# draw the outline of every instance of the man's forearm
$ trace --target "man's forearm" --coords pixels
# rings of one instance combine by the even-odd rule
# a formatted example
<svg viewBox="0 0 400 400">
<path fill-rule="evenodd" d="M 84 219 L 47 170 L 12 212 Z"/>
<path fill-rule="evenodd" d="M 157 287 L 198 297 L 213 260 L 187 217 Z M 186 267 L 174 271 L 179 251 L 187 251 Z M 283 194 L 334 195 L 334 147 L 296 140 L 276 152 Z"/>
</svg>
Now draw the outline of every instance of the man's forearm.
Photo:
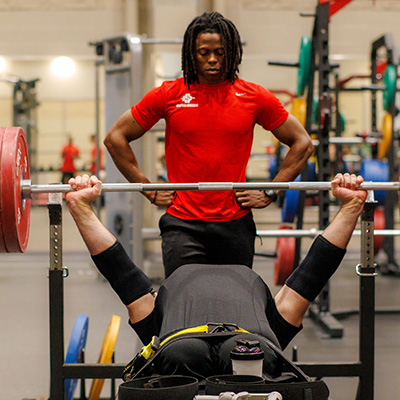
<svg viewBox="0 0 400 400">
<path fill-rule="evenodd" d="M 145 176 L 141 169 L 139 165 L 136 157 L 134 153 L 127 140 L 122 137 L 117 137 L 118 134 L 114 133 L 112 136 L 108 136 L 108 139 L 104 142 L 114 162 L 118 169 L 129 182 L 140 183 L 150 183 L 149 179 Z"/>
<path fill-rule="evenodd" d="M 313 148 L 308 145 L 308 141 L 307 141 L 297 143 L 295 142 L 289 150 L 282 163 L 281 168 L 274 180 L 277 181 L 291 181 L 295 179 L 299 174 L 301 174 L 308 160 L 312 153 Z"/>
<path fill-rule="evenodd" d="M 351 237 L 356 226 L 357 221 L 361 213 L 363 208 L 364 202 L 357 198 L 355 198 L 350 202 L 342 206 L 337 214 L 333 220 L 325 230 L 322 234 L 329 242 L 340 248 L 345 249 L 350 241 Z"/>
<path fill-rule="evenodd" d="M 108 249 L 115 243 L 116 239 L 106 227 L 102 224 L 93 211 L 90 205 L 78 203 L 76 200 L 69 202 L 69 206 L 70 212 L 86 245 L 91 255 L 96 255 Z"/>
</svg>

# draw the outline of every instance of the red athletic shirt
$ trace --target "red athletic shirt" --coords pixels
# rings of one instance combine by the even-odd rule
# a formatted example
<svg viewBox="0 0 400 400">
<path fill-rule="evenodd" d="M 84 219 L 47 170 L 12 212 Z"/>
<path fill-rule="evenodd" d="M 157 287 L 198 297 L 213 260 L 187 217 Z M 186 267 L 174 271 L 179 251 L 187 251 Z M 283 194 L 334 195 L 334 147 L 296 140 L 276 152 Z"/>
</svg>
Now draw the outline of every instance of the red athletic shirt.
<svg viewBox="0 0 400 400">
<path fill-rule="evenodd" d="M 74 158 L 79 157 L 79 152 L 78 148 L 73 145 L 68 144 L 63 147 L 62 152 L 63 162 L 61 167 L 61 171 L 66 172 L 75 172 L 76 170 L 74 163 Z"/>
<path fill-rule="evenodd" d="M 159 119 L 164 118 L 166 122 L 165 141 L 165 154 L 169 182 L 175 183 L 222 182 L 246 182 L 245 174 L 253 139 L 253 130 L 256 123 L 268 130 L 272 130 L 280 126 L 288 117 L 288 113 L 277 98 L 270 92 L 258 85 L 237 79 L 233 85 L 228 81 L 218 84 L 210 85 L 201 83 L 192 85 L 189 91 L 182 78 L 172 81 L 168 81 L 147 93 L 139 103 L 132 107 L 131 111 L 134 118 L 144 129 L 149 130 Z M 233 191 L 177 191 L 173 199 L 173 204 L 166 210 L 170 215 L 183 219 L 210 221 L 227 221 L 240 218 L 251 210 L 241 208 L 235 198 Z"/>
</svg>

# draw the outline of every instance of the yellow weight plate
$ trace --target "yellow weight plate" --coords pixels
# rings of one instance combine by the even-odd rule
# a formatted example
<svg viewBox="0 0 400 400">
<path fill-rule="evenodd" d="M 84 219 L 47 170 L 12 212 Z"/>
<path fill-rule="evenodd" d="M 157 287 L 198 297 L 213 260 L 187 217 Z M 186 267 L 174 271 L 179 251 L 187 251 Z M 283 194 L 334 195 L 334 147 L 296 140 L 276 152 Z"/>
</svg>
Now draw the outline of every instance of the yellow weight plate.
<svg viewBox="0 0 400 400">
<path fill-rule="evenodd" d="M 383 120 L 382 125 L 381 131 L 383 136 L 381 140 L 378 144 L 378 153 L 377 157 L 380 161 L 384 158 L 388 151 L 391 145 L 392 139 L 392 117 L 390 113 L 385 113 Z"/>
<path fill-rule="evenodd" d="M 306 106 L 306 99 L 304 98 L 299 98 L 295 97 L 294 99 L 293 97 L 292 109 L 291 114 L 304 126 L 305 126 L 306 118 L 307 107 Z"/>
<path fill-rule="evenodd" d="M 119 331 L 121 319 L 119 316 L 113 315 L 111 319 L 104 338 L 100 353 L 98 359 L 97 363 L 110 363 L 111 361 Z M 98 400 L 100 396 L 104 383 L 104 379 L 95 379 L 92 383 L 89 396 L 89 400 Z"/>
</svg>

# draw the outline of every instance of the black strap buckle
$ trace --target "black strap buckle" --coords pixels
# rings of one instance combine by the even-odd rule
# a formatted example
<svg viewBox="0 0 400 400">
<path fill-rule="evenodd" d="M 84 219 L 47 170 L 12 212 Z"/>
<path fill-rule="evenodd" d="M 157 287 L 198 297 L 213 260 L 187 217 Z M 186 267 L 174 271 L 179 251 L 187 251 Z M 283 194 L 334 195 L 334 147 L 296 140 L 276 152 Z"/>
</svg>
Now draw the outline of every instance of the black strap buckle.
<svg viewBox="0 0 400 400">
<path fill-rule="evenodd" d="M 228 332 L 233 332 L 236 330 L 240 329 L 238 325 L 231 323 L 217 323 L 209 322 L 208 324 L 207 322 L 208 328 L 208 333 Z"/>
</svg>

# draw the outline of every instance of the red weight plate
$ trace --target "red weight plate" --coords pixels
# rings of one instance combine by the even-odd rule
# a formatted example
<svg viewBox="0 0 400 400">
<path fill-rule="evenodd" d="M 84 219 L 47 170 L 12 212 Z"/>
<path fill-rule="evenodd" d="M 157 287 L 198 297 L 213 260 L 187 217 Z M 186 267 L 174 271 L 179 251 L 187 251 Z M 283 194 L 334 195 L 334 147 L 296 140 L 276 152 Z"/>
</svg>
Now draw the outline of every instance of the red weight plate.
<svg viewBox="0 0 400 400">
<path fill-rule="evenodd" d="M 0 253 L 6 253 L 7 251 L 6 247 L 5 246 L 3 231 L 2 222 L 2 215 L 1 202 L 0 204 Z M 1 162 L 1 157 L 2 145 L 4 133 L 6 129 L 5 127 L 0 127 L 0 164 Z M 0 198 L 1 196 L 1 173 L 0 175 Z"/>
<path fill-rule="evenodd" d="M 10 127 L 5 130 L 3 137 L 1 160 L 0 164 L 1 174 L 1 191 L 0 198 L 2 214 L 2 226 L 5 245 L 8 253 L 17 252 L 24 252 L 28 243 L 30 220 L 30 200 L 22 200 L 21 191 L 21 184 L 23 179 L 30 179 L 29 158 L 27 144 L 23 129 L 18 127 Z"/>
<path fill-rule="evenodd" d="M 283 285 L 287 279 L 293 271 L 293 267 L 295 254 L 295 237 L 281 237 L 277 239 L 276 248 L 276 257 L 274 263 L 274 281 L 275 285 Z M 292 229 L 288 228 L 282 227 L 279 229 Z"/>
<path fill-rule="evenodd" d="M 385 221 L 384 210 L 380 208 L 376 208 L 374 212 L 374 230 L 380 230 L 385 229 Z M 382 247 L 384 237 L 382 236 L 374 236 L 374 254 L 377 254 Z"/>
</svg>

